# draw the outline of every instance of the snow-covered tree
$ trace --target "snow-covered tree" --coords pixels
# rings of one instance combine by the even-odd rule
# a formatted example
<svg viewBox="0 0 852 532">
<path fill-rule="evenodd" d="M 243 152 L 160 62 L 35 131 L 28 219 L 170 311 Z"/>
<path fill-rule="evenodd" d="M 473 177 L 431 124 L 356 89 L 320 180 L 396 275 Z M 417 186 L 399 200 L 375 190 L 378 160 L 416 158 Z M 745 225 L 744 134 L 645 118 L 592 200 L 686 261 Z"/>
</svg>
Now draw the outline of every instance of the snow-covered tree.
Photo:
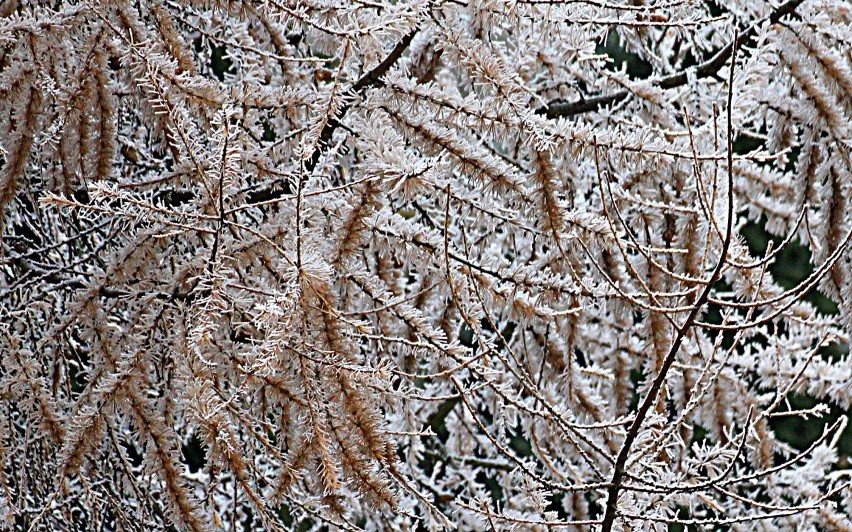
<svg viewBox="0 0 852 532">
<path fill-rule="evenodd" d="M 848 463 L 838 450 L 852 399 L 852 363 L 846 349 L 852 327 L 852 4 L 844 0 L 51 0 L 1 0 L 0 17 L 0 525 L 14 530 L 667 530 L 670 525 L 739 530 L 852 530 Z M 828 423 L 822 435 L 800 450 L 779 437 L 776 424 L 787 417 Z M 809 253 L 813 272 L 792 286 L 777 279 L 778 263 L 792 247 Z M 758 226 L 774 235 L 766 251 L 747 245 L 745 231 Z M 793 397 L 808 396 L 816 407 L 797 408 Z"/>
</svg>

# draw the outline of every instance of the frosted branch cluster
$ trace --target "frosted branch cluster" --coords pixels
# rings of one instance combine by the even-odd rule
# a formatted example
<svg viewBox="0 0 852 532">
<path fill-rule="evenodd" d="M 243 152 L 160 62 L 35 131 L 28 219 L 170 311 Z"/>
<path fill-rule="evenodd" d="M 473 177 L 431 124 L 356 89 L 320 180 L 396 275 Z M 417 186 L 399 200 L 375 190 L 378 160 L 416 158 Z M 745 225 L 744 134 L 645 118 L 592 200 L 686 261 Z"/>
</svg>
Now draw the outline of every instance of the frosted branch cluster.
<svg viewBox="0 0 852 532">
<path fill-rule="evenodd" d="M 852 325 L 852 4 L 836 0 L 1 0 L 0 19 L 0 527 L 12 530 L 665 530 L 680 523 L 692 530 L 852 530 L 849 463 L 840 448 L 852 399 L 852 365 L 847 346 Z M 793 418 L 825 422 L 825 431 L 803 449 L 778 437 L 779 422 Z M 787 250 L 807 253 L 813 270 L 792 284 L 776 275 Z M 765 251 L 744 238 L 756 226 L 772 236 Z M 794 408 L 792 397 L 808 397 L 815 407 Z"/>
</svg>

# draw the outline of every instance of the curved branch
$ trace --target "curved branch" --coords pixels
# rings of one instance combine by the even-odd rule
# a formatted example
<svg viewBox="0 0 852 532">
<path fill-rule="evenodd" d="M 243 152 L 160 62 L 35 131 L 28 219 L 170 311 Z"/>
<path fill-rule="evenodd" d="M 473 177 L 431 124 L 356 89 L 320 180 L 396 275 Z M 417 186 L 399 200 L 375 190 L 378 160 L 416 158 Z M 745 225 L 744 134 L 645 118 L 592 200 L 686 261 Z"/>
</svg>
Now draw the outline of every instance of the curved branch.
<svg viewBox="0 0 852 532">
<path fill-rule="evenodd" d="M 662 389 L 669 371 L 676 359 L 686 334 L 695 323 L 721 275 L 726 263 L 734 226 L 734 184 L 732 159 L 733 154 L 732 112 L 734 72 L 737 47 L 740 39 L 738 35 L 732 42 L 730 75 L 728 88 L 727 115 L 728 128 L 727 135 L 728 178 L 726 231 L 722 242 L 719 259 L 702 292 L 681 326 L 677 327 L 676 335 L 659 371 L 652 383 L 647 394 L 639 406 L 616 459 L 609 488 L 606 506 L 601 528 L 601 532 L 610 532 L 618 514 L 618 498 L 625 478 L 627 461 L 630 451 L 638 436 L 642 425 L 650 409 L 656 402 Z"/>
<path fill-rule="evenodd" d="M 717 74 L 728 61 L 732 55 L 734 48 L 740 48 L 756 35 L 758 29 L 767 22 L 774 24 L 785 16 L 793 13 L 805 0 L 788 0 L 777 8 L 769 15 L 759 20 L 718 52 L 709 60 L 693 68 L 696 79 L 711 77 Z M 611 94 L 568 102 L 553 102 L 547 106 L 537 110 L 537 114 L 544 114 L 549 118 L 570 117 L 594 111 L 604 107 L 618 103 L 630 97 L 633 93 L 625 89 Z M 675 74 L 661 78 L 653 84 L 657 87 L 663 89 L 672 89 L 686 85 L 690 78 L 689 74 L 690 68 Z"/>
</svg>

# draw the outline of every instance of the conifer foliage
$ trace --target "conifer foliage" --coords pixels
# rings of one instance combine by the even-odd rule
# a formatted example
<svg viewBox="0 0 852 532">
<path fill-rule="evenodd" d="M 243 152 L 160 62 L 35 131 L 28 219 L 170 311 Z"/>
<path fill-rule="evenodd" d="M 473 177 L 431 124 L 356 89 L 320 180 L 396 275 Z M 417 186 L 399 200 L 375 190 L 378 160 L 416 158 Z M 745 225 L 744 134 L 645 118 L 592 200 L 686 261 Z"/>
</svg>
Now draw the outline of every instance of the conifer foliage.
<svg viewBox="0 0 852 532">
<path fill-rule="evenodd" d="M 18 530 L 667 530 L 670 525 L 743 530 L 852 530 L 848 464 L 840 449 L 852 397 L 852 365 L 846 347 L 852 327 L 852 135 L 852 5 L 843 0 L 1 0 L 0 22 L 0 527 Z M 809 253 L 813 272 L 792 285 L 777 278 L 779 262 L 792 245 Z M 780 438 L 777 424 L 792 417 L 826 425 L 803 449 Z M 758 225 L 774 236 L 767 250 L 748 247 L 744 231 Z M 811 397 L 814 408 L 796 408 L 791 398 Z"/>
</svg>

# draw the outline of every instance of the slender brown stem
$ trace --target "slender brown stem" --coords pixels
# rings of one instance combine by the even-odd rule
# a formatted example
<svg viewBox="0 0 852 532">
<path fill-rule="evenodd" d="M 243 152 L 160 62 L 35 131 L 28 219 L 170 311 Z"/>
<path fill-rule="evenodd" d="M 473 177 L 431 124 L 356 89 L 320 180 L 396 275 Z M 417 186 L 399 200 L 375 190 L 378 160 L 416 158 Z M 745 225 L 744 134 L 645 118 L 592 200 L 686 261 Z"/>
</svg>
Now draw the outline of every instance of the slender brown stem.
<svg viewBox="0 0 852 532">
<path fill-rule="evenodd" d="M 386 58 L 356 81 L 348 91 L 351 95 L 362 95 L 366 90 L 383 84 L 382 78 L 397 62 L 409 46 L 419 30 L 418 25 L 402 38 L 394 47 Z M 340 111 L 336 117 L 330 117 L 320 133 L 319 140 L 310 157 L 305 161 L 304 168 L 307 175 L 313 171 L 337 128 L 341 126 L 341 121 L 351 108 L 352 104 L 347 104 Z M 284 177 L 275 181 L 263 189 L 247 194 L 247 203 L 252 204 L 278 199 L 285 194 Z"/>
<path fill-rule="evenodd" d="M 659 371 L 639 407 L 627 433 L 616 459 L 610 484 L 605 512 L 601 527 L 602 532 L 610 532 L 618 514 L 618 499 L 625 476 L 625 466 L 632 447 L 635 442 L 644 421 L 651 407 L 655 404 L 670 370 L 676 359 L 686 334 L 699 316 L 722 272 L 732 238 L 734 208 L 733 152 L 732 111 L 734 74 L 737 48 L 740 37 L 734 37 L 733 43 L 727 100 L 727 120 L 728 124 L 727 139 L 728 178 L 726 231 L 718 261 L 710 277 L 705 284 L 704 289 L 681 326 L 677 328 L 675 337 Z"/>
</svg>

